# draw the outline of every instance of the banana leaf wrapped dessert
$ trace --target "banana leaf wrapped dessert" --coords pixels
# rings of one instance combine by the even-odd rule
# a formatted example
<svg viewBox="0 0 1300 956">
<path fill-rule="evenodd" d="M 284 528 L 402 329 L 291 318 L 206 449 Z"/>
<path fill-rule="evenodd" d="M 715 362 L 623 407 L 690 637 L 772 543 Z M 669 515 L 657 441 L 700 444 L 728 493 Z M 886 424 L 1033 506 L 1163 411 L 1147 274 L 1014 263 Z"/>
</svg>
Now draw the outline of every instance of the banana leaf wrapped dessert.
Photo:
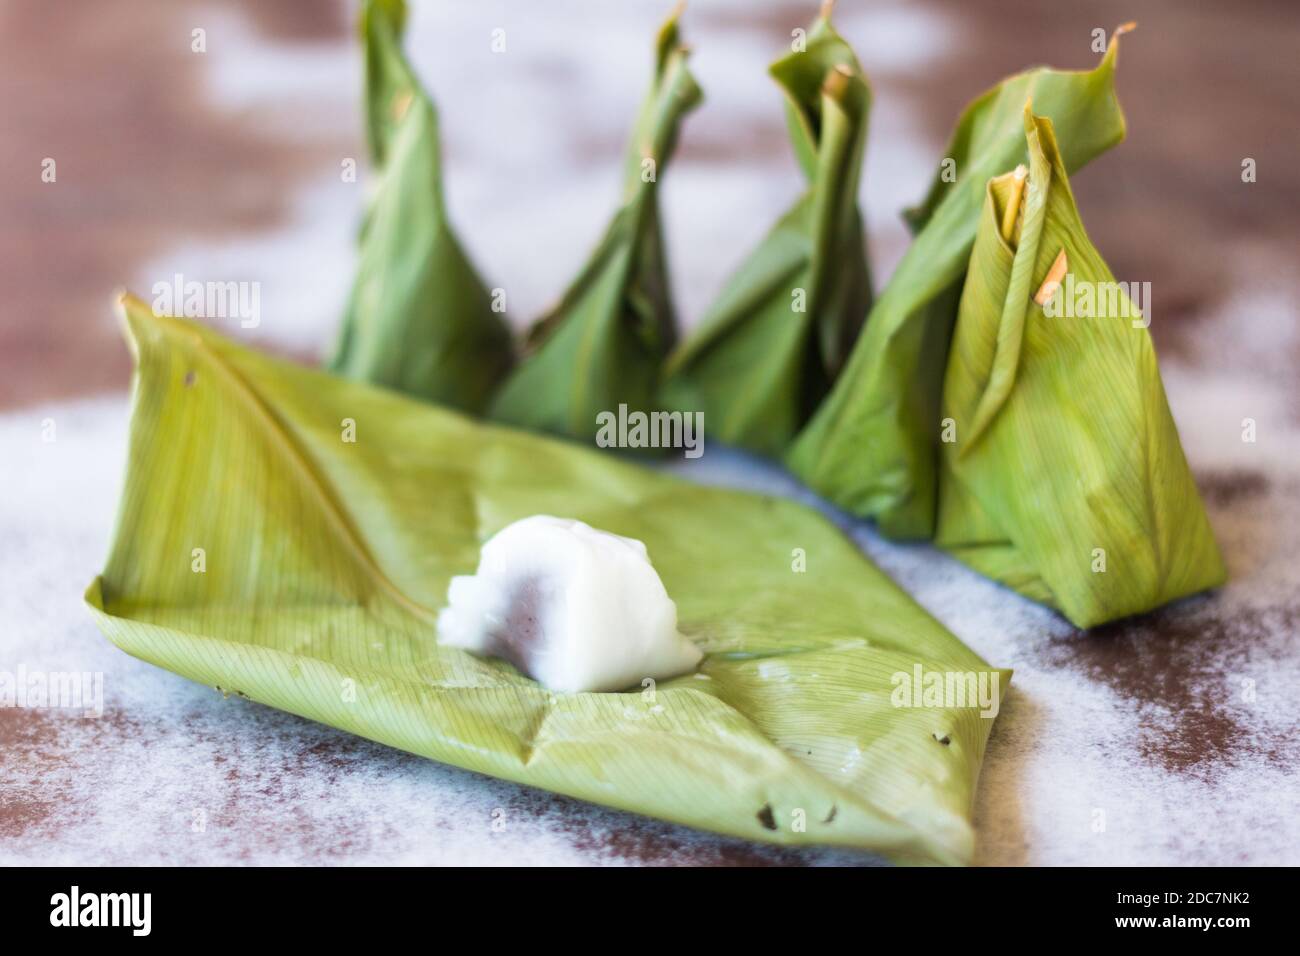
<svg viewBox="0 0 1300 956">
<path fill-rule="evenodd" d="M 444 202 L 437 111 L 401 51 L 406 12 L 403 0 L 366 0 L 361 19 L 365 64 L 365 108 L 370 156 L 377 179 L 361 233 L 359 266 L 336 347 L 328 366 L 337 373 L 468 411 L 480 411 L 514 359 L 510 329 L 450 227 Z"/>
<path fill-rule="evenodd" d="M 872 849 L 901 862 L 966 863 L 972 858 L 971 800 L 1006 673 L 992 668 L 903 593 L 821 514 L 789 500 L 697 485 L 569 442 L 482 423 L 450 410 L 261 355 L 194 323 L 154 316 L 147 304 L 127 297 L 124 314 L 136 364 L 128 469 L 111 555 L 86 594 L 97 623 L 125 651 L 199 682 L 291 712 L 433 759 L 599 803 L 715 831 L 781 844 L 819 844 Z M 677 629 L 704 654 L 697 671 L 611 693 L 563 693 L 547 689 L 504 662 L 438 643 L 436 621 L 454 578 L 474 572 L 484 542 L 522 518 L 555 515 L 642 542 L 677 610 Z"/>
<path fill-rule="evenodd" d="M 1124 138 L 1124 122 L 1113 87 L 1119 30 L 1095 70 L 1069 73 L 1039 67 L 1006 80 L 967 106 L 945 154 L 946 160 L 924 202 L 908 215 L 917 236 L 871 310 L 844 369 L 825 400 L 788 450 L 787 463 L 813 489 L 855 515 L 874 517 L 883 533 L 896 538 L 930 538 L 935 529 L 940 398 L 950 336 L 988 179 L 1028 160 L 1020 121 L 1024 103 L 1031 97 L 1040 113 L 1054 119 L 1068 150 L 1063 157 L 1068 170 L 1075 170 Z"/>
<path fill-rule="evenodd" d="M 626 405 L 634 411 L 649 412 L 656 407 L 661 365 L 675 341 L 675 326 L 657 196 L 660 181 L 675 144 L 680 120 L 701 100 L 701 93 L 687 66 L 688 50 L 680 40 L 676 12 L 662 26 L 657 37 L 654 80 L 634 126 L 626 157 L 624 203 L 585 266 L 553 311 L 537 322 L 527 335 L 524 358 L 491 401 L 489 416 L 500 421 L 577 438 L 592 438 L 597 431 L 597 415 Z"/>
<path fill-rule="evenodd" d="M 1090 242 L 1077 211 L 1053 122 L 1026 109 L 1023 122 L 1030 164 L 988 182 L 949 354 L 943 392 L 943 417 L 949 420 L 952 440 L 943 442 L 936 542 L 981 572 L 1058 609 L 1082 628 L 1143 611 L 1224 582 L 1225 570 L 1167 404 L 1146 319 Z"/>
<path fill-rule="evenodd" d="M 670 358 L 665 371 L 664 405 L 681 411 L 702 411 L 714 438 L 765 454 L 779 456 L 825 395 L 843 363 L 870 304 L 871 287 L 857 197 L 871 93 L 853 51 L 831 26 L 829 4 L 808 32 L 806 49 L 782 57 L 770 69 L 787 98 L 787 117 L 793 146 L 810 186 L 732 276 L 697 328 Z"/>
</svg>

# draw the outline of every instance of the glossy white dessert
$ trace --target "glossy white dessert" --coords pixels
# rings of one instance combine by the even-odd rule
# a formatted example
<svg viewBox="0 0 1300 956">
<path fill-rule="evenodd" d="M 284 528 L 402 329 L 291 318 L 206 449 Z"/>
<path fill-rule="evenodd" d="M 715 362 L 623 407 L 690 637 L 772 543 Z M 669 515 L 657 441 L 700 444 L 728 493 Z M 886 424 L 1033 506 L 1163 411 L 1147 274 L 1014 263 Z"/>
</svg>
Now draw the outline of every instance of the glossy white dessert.
<svg viewBox="0 0 1300 956">
<path fill-rule="evenodd" d="M 641 541 L 599 530 L 579 521 L 537 514 L 508 525 L 484 544 L 476 574 L 452 578 L 446 607 L 438 617 L 439 643 L 503 659 L 556 692 L 615 691 L 638 687 L 645 678 L 664 679 L 693 670 L 703 657 L 698 648 L 677 631 L 677 607 L 668 595 Z"/>
</svg>

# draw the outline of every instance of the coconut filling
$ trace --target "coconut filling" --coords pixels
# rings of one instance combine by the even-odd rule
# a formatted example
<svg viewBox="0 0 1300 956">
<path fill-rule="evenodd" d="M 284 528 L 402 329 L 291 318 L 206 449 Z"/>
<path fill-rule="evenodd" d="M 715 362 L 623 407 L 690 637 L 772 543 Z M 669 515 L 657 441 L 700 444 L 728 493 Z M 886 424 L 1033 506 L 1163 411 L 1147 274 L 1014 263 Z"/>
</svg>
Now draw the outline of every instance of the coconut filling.
<svg viewBox="0 0 1300 956">
<path fill-rule="evenodd" d="M 448 606 L 439 613 L 437 627 L 440 644 L 503 659 L 548 688 L 562 692 L 617 691 L 640 686 L 644 678 L 665 679 L 693 670 L 703 657 L 698 648 L 677 631 L 677 612 L 641 541 L 605 532 L 577 521 L 538 514 L 510 524 L 484 543 L 475 575 L 453 577 L 448 591 Z"/>
</svg>

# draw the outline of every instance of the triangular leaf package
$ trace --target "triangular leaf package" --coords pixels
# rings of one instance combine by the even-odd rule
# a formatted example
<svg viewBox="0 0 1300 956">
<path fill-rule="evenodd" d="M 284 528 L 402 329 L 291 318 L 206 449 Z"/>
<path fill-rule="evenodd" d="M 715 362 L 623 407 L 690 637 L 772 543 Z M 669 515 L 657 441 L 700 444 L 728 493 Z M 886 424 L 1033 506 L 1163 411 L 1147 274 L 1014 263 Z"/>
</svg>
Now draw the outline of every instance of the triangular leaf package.
<svg viewBox="0 0 1300 956">
<path fill-rule="evenodd" d="M 1051 121 L 1024 111 L 1029 160 L 1027 188 L 1013 172 L 989 181 L 950 350 L 944 388 L 943 416 L 951 421 L 951 442 L 943 442 L 936 542 L 977 569 L 1027 595 L 1057 607 L 1077 626 L 1086 627 L 1144 611 L 1224 582 L 1225 570 L 1166 400 L 1147 323 L 1125 285 L 1117 282 L 1085 233 L 1069 185 L 1066 164 Z"/>
<path fill-rule="evenodd" d="M 526 346 L 527 355 L 494 398 L 489 413 L 495 420 L 578 438 L 592 438 L 598 430 L 596 416 L 625 404 L 636 412 L 656 409 L 660 369 L 676 337 L 657 198 L 659 184 L 676 141 L 680 120 L 700 102 L 701 93 L 687 67 L 688 49 L 681 43 L 675 13 L 657 35 L 655 78 L 635 125 L 626 160 L 624 203 L 589 260 L 554 310 L 531 329 Z"/>
<path fill-rule="evenodd" d="M 330 368 L 346 377 L 374 383 L 463 410 L 481 412 L 495 386 L 511 365 L 513 352 L 510 330 L 450 227 L 444 203 L 437 113 L 400 49 L 406 6 L 399 0 L 367 0 L 361 18 L 366 74 L 366 119 L 371 160 L 377 179 L 362 230 L 358 271 Z"/>
<path fill-rule="evenodd" d="M 824 12 L 807 34 L 806 48 L 779 59 L 770 70 L 785 92 L 792 142 L 811 185 L 734 274 L 697 329 L 671 357 L 665 373 L 664 404 L 679 411 L 701 411 L 714 438 L 770 455 L 779 455 L 825 395 L 846 358 L 870 303 L 870 283 L 857 195 L 871 94 L 853 51 L 836 32 Z"/>
<path fill-rule="evenodd" d="M 924 203 L 910 215 L 919 232 L 874 305 L 842 375 L 788 452 L 788 465 L 815 490 L 855 515 L 875 517 L 883 533 L 896 538 L 929 538 L 935 526 L 940 397 L 951 331 L 988 179 L 1027 161 L 1020 117 L 1025 102 L 1031 95 L 1039 112 L 1055 120 L 1063 136 L 1076 144 L 1066 160 L 1072 171 L 1124 138 L 1124 121 L 1113 89 L 1119 30 L 1098 67 L 1087 72 L 1065 72 L 1039 68 L 1008 79 L 973 102 L 961 117 L 942 170 Z"/>
</svg>

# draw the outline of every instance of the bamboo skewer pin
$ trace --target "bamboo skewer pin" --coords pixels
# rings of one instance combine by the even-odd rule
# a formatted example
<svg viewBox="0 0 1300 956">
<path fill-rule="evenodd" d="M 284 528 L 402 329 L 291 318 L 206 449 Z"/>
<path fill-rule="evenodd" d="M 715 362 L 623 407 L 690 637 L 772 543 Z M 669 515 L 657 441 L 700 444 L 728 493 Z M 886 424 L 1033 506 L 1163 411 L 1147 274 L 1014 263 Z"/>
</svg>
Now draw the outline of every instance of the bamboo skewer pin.
<svg viewBox="0 0 1300 956">
<path fill-rule="evenodd" d="M 1000 228 L 1001 233 L 1006 242 L 1011 242 L 1014 235 L 1014 231 L 1025 190 L 1028 174 L 1028 168 L 1023 164 L 1019 164 L 1013 172 L 1012 185 L 1012 193 L 1003 212 Z"/>
<path fill-rule="evenodd" d="M 1045 305 L 1055 294 L 1068 270 L 1068 259 L 1066 251 L 1063 247 L 1054 261 L 1033 300 L 1039 306 Z"/>
</svg>

